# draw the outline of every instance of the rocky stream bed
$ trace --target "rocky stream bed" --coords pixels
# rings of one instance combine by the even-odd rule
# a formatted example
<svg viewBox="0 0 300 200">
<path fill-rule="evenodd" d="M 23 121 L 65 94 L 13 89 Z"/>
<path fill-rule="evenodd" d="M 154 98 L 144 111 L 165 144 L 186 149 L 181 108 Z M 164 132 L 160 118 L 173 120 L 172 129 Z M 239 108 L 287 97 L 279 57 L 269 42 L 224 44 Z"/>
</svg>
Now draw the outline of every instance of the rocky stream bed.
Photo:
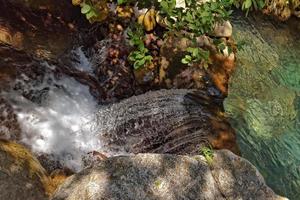
<svg viewBox="0 0 300 200">
<path fill-rule="evenodd" d="M 0 178 L 0 199 L 52 200 L 115 199 L 257 199 L 284 200 L 285 196 L 293 200 L 299 198 L 299 109 L 300 22 L 295 17 L 278 25 L 276 20 L 261 14 L 250 14 L 247 18 L 236 10 L 229 24 L 222 26 L 228 28 L 212 36 L 206 35 L 196 38 L 196 44 L 211 50 L 211 62 L 206 68 L 202 64 L 184 65 L 178 60 L 189 45 L 191 41 L 172 35 L 162 41 L 158 36 L 162 30 L 158 28 L 155 33 L 147 33 L 145 43 L 155 56 L 152 66 L 135 71 L 127 60 L 130 49 L 125 33 L 128 20 L 120 20 L 114 17 L 101 24 L 89 24 L 71 3 L 57 0 L 52 2 L 0 0 Z M 213 45 L 214 36 L 233 47 L 233 52 L 220 54 Z M 291 13 L 297 15 L 296 6 Z M 242 48 L 238 50 L 239 43 L 243 43 Z"/>
</svg>

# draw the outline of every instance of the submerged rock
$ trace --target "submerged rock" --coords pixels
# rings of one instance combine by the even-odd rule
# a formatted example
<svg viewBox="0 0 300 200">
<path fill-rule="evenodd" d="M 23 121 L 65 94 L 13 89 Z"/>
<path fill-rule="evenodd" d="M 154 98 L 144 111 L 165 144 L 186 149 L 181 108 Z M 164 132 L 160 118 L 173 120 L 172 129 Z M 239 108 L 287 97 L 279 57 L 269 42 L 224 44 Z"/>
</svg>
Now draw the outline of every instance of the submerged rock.
<svg viewBox="0 0 300 200">
<path fill-rule="evenodd" d="M 132 156 L 122 156 L 110 158 L 101 162 L 95 167 L 86 169 L 79 173 L 70 177 L 66 181 L 55 193 L 52 200 L 84 200 L 88 199 L 93 200 L 107 199 L 122 200 L 132 199 L 139 200 L 162 199 L 166 200 L 185 199 L 196 199 L 215 200 L 230 199 L 234 200 L 239 199 L 274 200 L 286 199 L 276 195 L 271 189 L 267 187 L 262 177 L 252 164 L 228 151 L 222 150 L 214 153 L 213 161 L 209 164 L 203 156 L 184 156 L 161 154 L 140 154 Z"/>
</svg>

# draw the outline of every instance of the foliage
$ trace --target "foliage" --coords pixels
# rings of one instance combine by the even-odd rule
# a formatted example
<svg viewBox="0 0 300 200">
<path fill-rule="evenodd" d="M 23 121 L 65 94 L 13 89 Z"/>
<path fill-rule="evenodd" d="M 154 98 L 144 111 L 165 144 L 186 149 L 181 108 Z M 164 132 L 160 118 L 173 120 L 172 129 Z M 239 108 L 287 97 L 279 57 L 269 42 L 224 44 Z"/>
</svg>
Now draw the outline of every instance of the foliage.
<svg viewBox="0 0 300 200">
<path fill-rule="evenodd" d="M 153 58 L 149 53 L 149 50 L 145 47 L 144 42 L 144 33 L 142 27 L 139 25 L 135 25 L 135 30 L 133 30 L 129 28 L 127 34 L 129 38 L 130 43 L 135 49 L 136 50 L 132 51 L 128 57 L 129 61 L 130 61 L 133 63 L 134 69 L 138 69 L 142 67 L 147 64 L 151 63 Z"/>
<path fill-rule="evenodd" d="M 86 17 L 89 21 L 92 17 L 96 17 L 98 14 L 95 8 L 91 5 L 86 3 L 82 3 L 81 6 L 81 12 L 83 15 L 84 13 Z"/>
<path fill-rule="evenodd" d="M 228 19 L 232 12 L 233 11 L 229 10 L 232 4 L 232 0 L 220 0 L 212 1 L 201 3 L 197 0 L 186 0 L 185 2 L 186 8 L 176 6 L 176 0 L 162 0 L 160 3 L 160 15 L 167 20 L 165 20 L 167 27 L 170 31 L 182 31 L 188 33 L 187 36 L 192 40 L 196 37 L 205 34 L 211 33 L 216 22 Z M 187 48 L 187 55 L 181 60 L 183 64 L 190 64 L 193 62 L 205 61 L 204 63 L 204 67 L 207 68 L 207 62 L 209 58 L 209 51 L 205 50 L 201 48 L 193 48 Z"/>
<path fill-rule="evenodd" d="M 138 8 L 148 8 L 148 11 L 144 15 L 140 16 L 138 20 L 144 27 L 148 31 L 153 29 L 156 24 L 156 19 L 161 19 L 163 24 L 166 26 L 167 31 L 173 32 L 177 32 L 179 31 L 185 34 L 189 39 L 194 40 L 194 38 L 202 35 L 212 33 L 215 23 L 228 19 L 232 12 L 230 9 L 234 0 L 220 0 L 201 2 L 198 0 L 184 0 L 184 7 L 176 5 L 176 0 L 158 0 L 154 1 L 146 0 L 138 1 Z M 207 69 L 209 57 L 209 51 L 208 51 L 195 45 L 187 49 L 187 53 L 181 61 L 184 64 L 190 64 L 203 61 L 204 67 Z M 148 50 L 145 47 L 142 41 L 138 44 L 134 44 L 136 50 L 129 55 L 129 60 L 133 62 L 135 69 L 143 66 L 146 62 L 151 62 L 152 58 L 149 54 Z M 136 1 L 130 0 L 118 0 L 118 4 L 131 4 L 136 3 Z M 224 42 L 217 45 L 221 53 L 226 47 Z M 156 14 L 152 13 L 156 13 L 159 17 L 155 19 Z M 158 12 L 154 12 L 154 8 L 159 11 Z M 142 37 L 138 37 L 141 41 Z"/>
<path fill-rule="evenodd" d="M 252 9 L 257 10 L 262 9 L 265 5 L 265 0 L 235 0 L 234 3 L 234 4 L 237 8 L 241 8 L 242 10 L 246 11 L 246 15 L 248 14 L 249 10 L 254 10 Z"/>
<path fill-rule="evenodd" d="M 214 39 L 213 42 L 217 49 L 218 49 L 219 53 L 220 53 L 224 54 L 226 49 L 227 49 L 227 51 L 228 55 L 232 53 L 233 51 L 232 47 L 227 45 L 226 45 L 225 41 L 221 39 Z"/>
<path fill-rule="evenodd" d="M 199 3 L 199 0 L 185 0 L 186 8 L 176 6 L 176 0 L 161 0 L 153 1 L 145 0 L 143 1 L 139 1 L 138 4 L 139 7 L 145 7 L 149 9 L 153 6 L 156 7 L 156 10 L 159 10 L 159 15 L 163 18 L 168 30 L 171 31 L 177 30 L 184 31 L 192 33 L 196 36 L 199 36 L 211 32 L 215 22 L 224 20 L 228 19 L 232 12 L 230 8 L 234 0 L 220 0 L 210 1 L 203 3 Z M 118 4 L 125 4 L 131 3 L 137 1 L 127 0 L 118 0 Z"/>
<path fill-rule="evenodd" d="M 186 8 L 176 7 L 176 0 L 162 0 L 160 3 L 160 9 L 162 17 L 166 17 L 166 24 L 169 30 L 185 31 L 191 33 L 196 37 L 201 35 L 206 34 L 211 32 L 216 22 L 228 19 L 232 11 L 229 10 L 232 4 L 232 0 L 223 0 L 209 1 L 205 3 L 201 3 L 197 0 L 186 0 Z"/>
<path fill-rule="evenodd" d="M 213 152 L 213 150 L 211 146 L 203 146 L 205 147 L 201 147 L 200 152 L 205 158 L 207 160 L 208 164 L 212 164 L 214 155 Z"/>
<path fill-rule="evenodd" d="M 85 15 L 87 20 L 89 20 L 90 23 L 92 23 L 96 21 L 102 21 L 106 19 L 108 15 L 108 11 L 107 2 L 106 0 L 97 1 L 93 0 L 72 0 L 72 4 L 75 5 L 79 5 L 81 8 L 81 13 Z"/>
<path fill-rule="evenodd" d="M 185 56 L 181 61 L 183 64 L 189 64 L 193 62 L 198 62 L 202 60 L 206 61 L 206 63 L 209 59 L 209 51 L 203 49 L 198 47 L 199 48 L 192 47 L 188 47 L 187 50 L 188 54 L 186 55 Z"/>
<path fill-rule="evenodd" d="M 117 0 L 118 5 L 130 4 L 134 4 L 139 3 L 137 4 L 139 8 L 150 8 L 150 7 L 155 5 L 157 4 L 157 0 L 153 1 L 154 0 L 142 0 L 138 1 L 134 0 Z"/>
</svg>

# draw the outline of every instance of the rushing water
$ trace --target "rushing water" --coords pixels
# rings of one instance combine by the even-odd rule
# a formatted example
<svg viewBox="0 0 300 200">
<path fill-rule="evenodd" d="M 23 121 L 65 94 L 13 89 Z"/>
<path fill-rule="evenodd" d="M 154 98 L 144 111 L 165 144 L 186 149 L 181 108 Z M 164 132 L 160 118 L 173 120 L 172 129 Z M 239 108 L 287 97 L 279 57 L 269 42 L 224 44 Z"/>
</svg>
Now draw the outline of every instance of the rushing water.
<svg viewBox="0 0 300 200">
<path fill-rule="evenodd" d="M 98 84 L 94 70 L 93 59 L 102 60 L 106 49 L 100 49 L 95 58 L 87 58 L 81 47 L 73 50 L 65 56 L 68 60 L 68 66 L 53 61 L 46 62 L 34 59 L 21 51 L 17 51 L 5 46 L 0 46 L 0 53 L 7 55 L 7 59 L 0 61 L 0 75 L 10 80 L 8 86 L 0 88 L 0 119 L 6 119 L 0 122 L 0 136 L 25 144 L 39 157 L 45 167 L 50 171 L 58 167 L 67 167 L 77 171 L 90 164 L 89 162 L 101 155 L 113 156 L 123 154 L 146 152 L 184 154 L 198 154 L 201 145 L 206 145 L 209 140 L 216 148 L 226 148 L 236 151 L 235 137 L 229 124 L 224 117 L 221 111 L 221 101 L 213 91 L 199 91 L 183 89 L 159 90 L 136 96 L 108 105 L 99 104 L 99 97 L 92 92 Z M 8 72 L 4 70 L 8 65 L 10 69 Z"/>
<path fill-rule="evenodd" d="M 88 87 L 77 82 L 74 78 L 66 76 L 56 77 L 51 73 L 47 73 L 39 83 L 28 82 L 29 77 L 23 73 L 16 81 L 16 84 L 22 85 L 21 90 L 13 90 L 6 92 L 2 92 L 2 97 L 5 97 L 10 103 L 17 117 L 21 131 L 21 136 L 19 141 L 27 145 L 38 155 L 44 154 L 53 157 L 50 159 L 59 161 L 60 165 L 68 167 L 74 170 L 78 170 L 83 167 L 82 158 L 88 153 L 96 150 L 100 150 L 102 146 L 97 136 L 92 127 L 91 118 L 98 108 L 97 102 L 91 94 Z M 91 71 L 91 64 L 85 56 L 80 47 L 73 52 L 80 58 L 78 62 L 74 63 L 74 67 L 77 67 L 84 71 Z M 23 94 L 30 91 L 35 98 L 25 98 Z M 46 63 L 40 63 L 46 68 L 55 68 L 54 66 L 50 66 Z M 5 133 L 8 135 L 13 133 Z"/>
<path fill-rule="evenodd" d="M 272 187 L 277 193 L 284 195 L 292 199 L 300 199 L 300 20 L 292 19 L 286 23 L 274 22 L 258 15 L 252 16 L 247 19 L 243 17 L 236 17 L 233 23 L 235 32 L 234 36 L 237 42 L 244 42 L 243 48 L 238 53 L 238 66 L 230 82 L 229 93 L 228 97 L 225 102 L 225 108 L 231 119 L 232 124 L 236 130 L 239 144 L 242 155 L 249 160 L 257 167 L 264 176 L 268 185 Z"/>
</svg>

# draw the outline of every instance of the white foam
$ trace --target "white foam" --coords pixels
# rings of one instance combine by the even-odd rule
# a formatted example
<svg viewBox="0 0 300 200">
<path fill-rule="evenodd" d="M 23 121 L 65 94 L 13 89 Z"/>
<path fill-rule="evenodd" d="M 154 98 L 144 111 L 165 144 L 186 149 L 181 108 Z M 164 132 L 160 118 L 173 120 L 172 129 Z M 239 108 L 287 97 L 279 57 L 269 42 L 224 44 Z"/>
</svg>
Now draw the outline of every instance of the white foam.
<svg viewBox="0 0 300 200">
<path fill-rule="evenodd" d="M 14 103 L 13 105 L 17 115 L 22 131 L 22 142 L 30 146 L 34 152 L 38 154 L 43 153 L 50 154 L 63 165 L 77 171 L 83 168 L 82 157 L 87 153 L 95 150 L 98 151 L 101 149 L 101 141 L 97 139 L 97 135 L 93 130 L 92 117 L 97 108 L 97 104 L 93 97 L 89 92 L 88 87 L 80 84 L 72 78 L 64 78 L 56 82 L 56 84 L 64 86 L 62 90 L 51 85 L 46 97 L 40 104 L 35 103 L 28 100 L 18 94 L 14 93 L 9 94 Z"/>
<path fill-rule="evenodd" d="M 83 71 L 92 72 L 93 70 L 93 66 L 92 64 L 84 53 L 82 49 L 82 47 L 79 47 L 74 50 L 73 51 L 74 54 L 77 55 L 79 62 L 80 63 L 75 64 L 75 67 L 80 70 Z"/>
</svg>

